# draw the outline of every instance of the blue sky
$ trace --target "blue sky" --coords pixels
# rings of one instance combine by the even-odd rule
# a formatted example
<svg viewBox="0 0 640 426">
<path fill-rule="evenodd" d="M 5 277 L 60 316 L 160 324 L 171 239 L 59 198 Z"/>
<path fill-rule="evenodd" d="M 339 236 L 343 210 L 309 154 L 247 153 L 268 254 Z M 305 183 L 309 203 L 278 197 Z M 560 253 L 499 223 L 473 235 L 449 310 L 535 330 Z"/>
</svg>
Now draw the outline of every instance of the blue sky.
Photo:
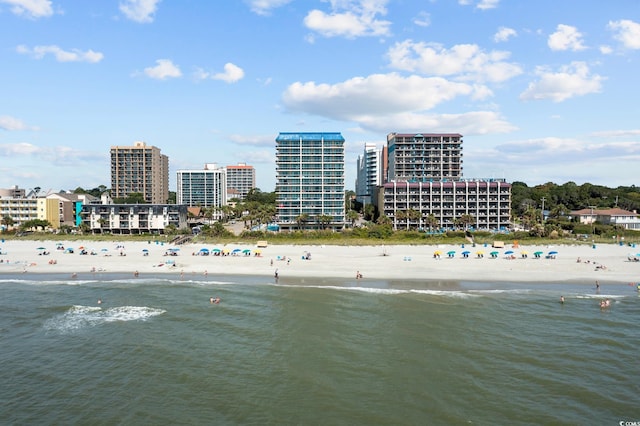
<svg viewBox="0 0 640 426">
<path fill-rule="evenodd" d="M 141 140 L 160 148 L 170 158 L 170 189 L 175 189 L 177 169 L 202 169 L 205 163 L 228 165 L 244 162 L 257 168 L 257 186 L 264 191 L 275 190 L 275 138 L 280 131 L 339 131 L 346 139 L 346 188 L 354 189 L 356 159 L 368 141 L 383 145 L 389 132 L 447 132 L 464 134 L 464 177 L 498 177 L 534 185 L 550 181 L 600 184 L 610 186 L 637 184 L 640 149 L 640 3 L 636 0 L 535 0 L 99 0 L 0 0 L 0 186 L 60 190 L 110 185 L 109 147 Z"/>
</svg>

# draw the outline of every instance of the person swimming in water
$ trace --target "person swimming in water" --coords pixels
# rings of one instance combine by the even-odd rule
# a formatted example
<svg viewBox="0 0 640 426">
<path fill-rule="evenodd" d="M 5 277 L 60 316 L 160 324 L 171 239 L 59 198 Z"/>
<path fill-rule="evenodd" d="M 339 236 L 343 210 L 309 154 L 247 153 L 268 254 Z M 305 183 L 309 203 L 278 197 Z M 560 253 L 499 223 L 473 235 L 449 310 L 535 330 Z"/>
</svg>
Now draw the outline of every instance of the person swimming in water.
<svg viewBox="0 0 640 426">
<path fill-rule="evenodd" d="M 564 296 L 561 296 L 560 299 L 560 303 L 563 304 L 565 303 L 565 299 Z"/>
</svg>

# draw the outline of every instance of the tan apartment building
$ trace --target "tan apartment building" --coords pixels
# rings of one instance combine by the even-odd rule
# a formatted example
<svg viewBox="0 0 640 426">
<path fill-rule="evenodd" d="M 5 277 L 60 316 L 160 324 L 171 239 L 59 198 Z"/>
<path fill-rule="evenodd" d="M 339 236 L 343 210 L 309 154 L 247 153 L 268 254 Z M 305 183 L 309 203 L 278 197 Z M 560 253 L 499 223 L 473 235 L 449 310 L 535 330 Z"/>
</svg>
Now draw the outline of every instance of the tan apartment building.
<svg viewBox="0 0 640 426">
<path fill-rule="evenodd" d="M 169 195 L 169 161 L 167 156 L 162 154 L 160 149 L 137 140 L 133 146 L 112 146 L 110 151 L 111 157 L 111 197 L 115 199 L 125 198 L 132 193 L 141 193 L 147 203 L 162 204 L 167 202 Z"/>
</svg>

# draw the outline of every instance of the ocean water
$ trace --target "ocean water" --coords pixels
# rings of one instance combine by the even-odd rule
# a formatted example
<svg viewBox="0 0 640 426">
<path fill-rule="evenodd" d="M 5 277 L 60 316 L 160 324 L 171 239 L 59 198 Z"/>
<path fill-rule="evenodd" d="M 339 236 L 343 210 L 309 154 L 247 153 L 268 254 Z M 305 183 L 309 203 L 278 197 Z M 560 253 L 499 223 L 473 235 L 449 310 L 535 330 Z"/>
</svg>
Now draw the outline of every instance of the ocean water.
<svg viewBox="0 0 640 426">
<path fill-rule="evenodd" d="M 615 424 L 640 421 L 640 300 L 636 287 L 625 283 L 602 286 L 598 295 L 591 283 L 482 283 L 478 282 L 289 280 L 244 276 L 156 276 L 86 275 L 72 280 L 62 275 L 0 275 L 0 425 L 68 424 L 136 424 L 296 425 Z M 600 310 L 598 303 L 603 297 L 612 299 L 612 307 Z M 212 295 L 221 297 L 221 304 L 209 304 Z"/>
</svg>

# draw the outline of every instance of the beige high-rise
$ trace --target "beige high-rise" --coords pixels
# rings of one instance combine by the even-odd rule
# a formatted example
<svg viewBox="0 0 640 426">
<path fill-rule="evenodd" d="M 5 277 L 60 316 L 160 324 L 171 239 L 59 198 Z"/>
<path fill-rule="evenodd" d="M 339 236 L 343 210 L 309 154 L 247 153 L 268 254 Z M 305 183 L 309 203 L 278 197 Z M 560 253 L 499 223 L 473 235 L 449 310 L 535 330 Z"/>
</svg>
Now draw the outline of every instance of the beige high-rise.
<svg viewBox="0 0 640 426">
<path fill-rule="evenodd" d="M 142 193 L 145 201 L 154 204 L 162 204 L 167 202 L 169 194 L 169 161 L 167 156 L 162 154 L 160 148 L 149 146 L 144 142 L 136 141 L 133 146 L 112 146 L 110 151 L 111 155 L 111 198 L 126 198 L 130 193 Z"/>
</svg>

